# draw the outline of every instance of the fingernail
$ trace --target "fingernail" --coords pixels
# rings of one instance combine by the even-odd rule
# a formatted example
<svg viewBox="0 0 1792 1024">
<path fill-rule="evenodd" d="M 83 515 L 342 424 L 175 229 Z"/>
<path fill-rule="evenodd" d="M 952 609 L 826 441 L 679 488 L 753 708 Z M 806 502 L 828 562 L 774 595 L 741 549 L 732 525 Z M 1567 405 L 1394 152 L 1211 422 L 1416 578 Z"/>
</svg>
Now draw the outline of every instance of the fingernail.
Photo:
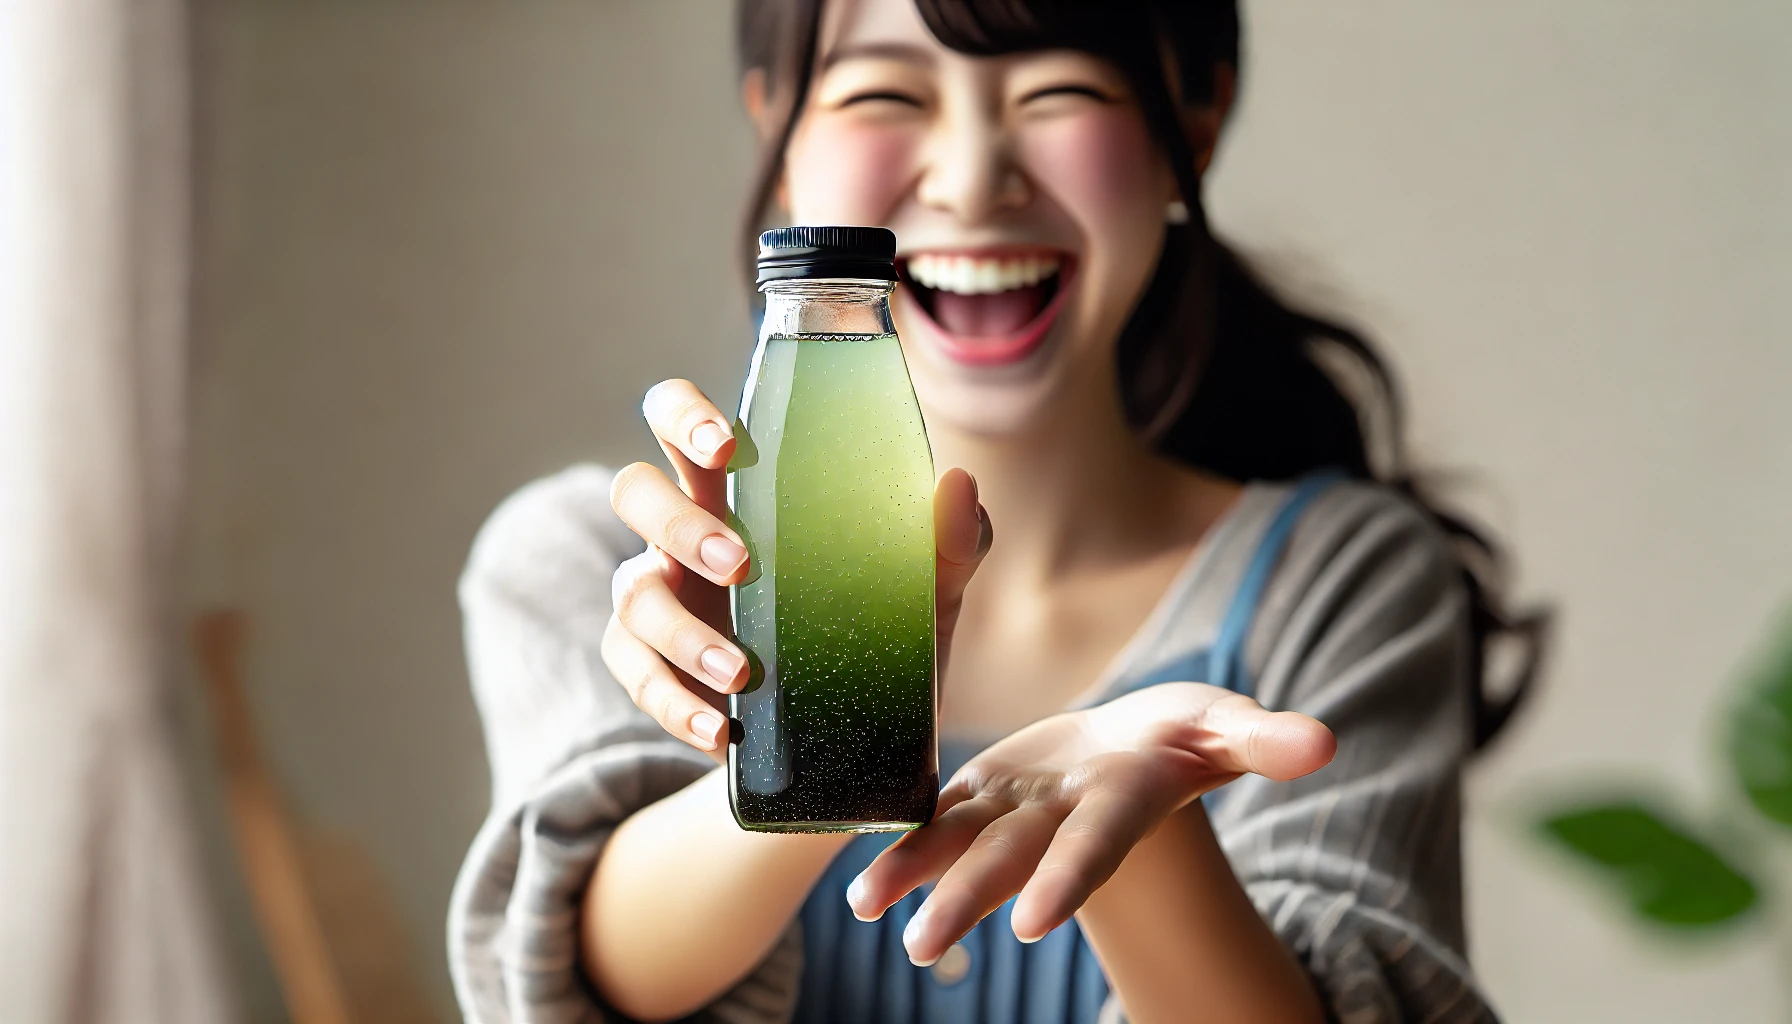
<svg viewBox="0 0 1792 1024">
<path fill-rule="evenodd" d="M 985 508 L 979 503 L 977 507 L 977 516 L 980 526 L 980 533 L 976 555 L 980 557 L 988 552 L 993 543 L 993 527 L 990 521 Z"/>
<path fill-rule="evenodd" d="M 739 676 L 746 660 L 740 655 L 718 646 L 709 646 L 700 654 L 700 662 L 705 671 L 718 686 L 724 689 L 731 688 Z"/>
<path fill-rule="evenodd" d="M 694 428 L 691 433 L 691 444 L 705 457 L 713 456 L 732 436 L 728 429 L 715 421 L 705 421 Z"/>
<path fill-rule="evenodd" d="M 712 535 L 702 541 L 699 552 L 702 562 L 713 572 L 720 576 L 730 576 L 746 559 L 747 553 L 744 547 L 722 535 Z"/>
<path fill-rule="evenodd" d="M 911 947 L 919 941 L 922 929 L 929 913 L 929 908 L 924 904 L 908 922 L 903 933 L 903 942 L 905 947 Z M 911 962 L 920 967 L 926 967 L 938 960 L 938 956 L 923 961 L 910 954 Z"/>
<path fill-rule="evenodd" d="M 875 922 L 883 916 L 881 912 L 871 916 L 867 916 L 861 913 L 858 908 L 859 903 L 865 898 L 867 886 L 862 875 L 855 877 L 847 889 L 846 898 L 850 909 L 857 920 L 864 922 Z"/>
<path fill-rule="evenodd" d="M 718 738 L 725 724 L 723 718 L 715 712 L 706 710 L 692 715 L 690 722 L 690 730 L 694 738 L 707 745 L 707 749 L 715 749 L 718 744 Z"/>
</svg>

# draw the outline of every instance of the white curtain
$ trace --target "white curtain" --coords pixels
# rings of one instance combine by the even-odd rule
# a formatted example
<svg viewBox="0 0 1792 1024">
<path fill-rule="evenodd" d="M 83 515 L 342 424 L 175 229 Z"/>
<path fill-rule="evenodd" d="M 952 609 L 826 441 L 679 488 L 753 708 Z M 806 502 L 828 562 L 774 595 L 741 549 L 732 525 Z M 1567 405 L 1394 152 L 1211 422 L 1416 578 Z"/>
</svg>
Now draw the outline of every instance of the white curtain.
<svg viewBox="0 0 1792 1024">
<path fill-rule="evenodd" d="M 228 1018 L 167 715 L 170 568 L 182 462 L 188 283 L 188 26 L 183 0 L 0 0 L 0 1021 L 208 1024 Z"/>
</svg>

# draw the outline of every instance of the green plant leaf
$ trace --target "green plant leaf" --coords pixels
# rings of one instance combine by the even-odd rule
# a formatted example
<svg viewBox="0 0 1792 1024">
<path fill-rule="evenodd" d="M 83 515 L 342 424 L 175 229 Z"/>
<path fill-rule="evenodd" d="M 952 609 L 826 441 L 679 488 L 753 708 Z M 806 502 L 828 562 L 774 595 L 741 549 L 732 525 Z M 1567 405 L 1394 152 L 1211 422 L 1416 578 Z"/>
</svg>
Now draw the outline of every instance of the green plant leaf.
<svg viewBox="0 0 1792 1024">
<path fill-rule="evenodd" d="M 1749 801 L 1765 818 L 1792 828 L 1792 625 L 1783 630 L 1748 679 L 1733 722 L 1728 751 L 1734 772 Z"/>
<path fill-rule="evenodd" d="M 1757 886 L 1703 842 L 1670 823 L 1639 802 L 1616 802 L 1570 809 L 1546 818 L 1538 824 L 1544 833 L 1580 857 L 1603 868 L 1637 914 L 1652 923 L 1675 928 L 1694 928 L 1718 924 L 1736 918 L 1758 901 Z"/>
</svg>

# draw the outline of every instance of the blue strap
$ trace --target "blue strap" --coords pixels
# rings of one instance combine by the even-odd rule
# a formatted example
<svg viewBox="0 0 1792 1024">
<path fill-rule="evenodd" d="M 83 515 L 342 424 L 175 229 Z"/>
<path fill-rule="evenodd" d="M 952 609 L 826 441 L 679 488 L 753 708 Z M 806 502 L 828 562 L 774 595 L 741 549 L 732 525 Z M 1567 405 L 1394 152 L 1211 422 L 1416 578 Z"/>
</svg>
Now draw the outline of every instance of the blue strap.
<svg viewBox="0 0 1792 1024">
<path fill-rule="evenodd" d="M 1205 681 L 1210 678 L 1208 649 L 1202 648 L 1188 653 L 1140 677 L 1121 688 L 1111 690 L 1101 698 L 1100 703 L 1147 687 L 1167 682 Z"/>
<path fill-rule="evenodd" d="M 1336 471 L 1324 471 L 1304 477 L 1287 497 L 1266 530 L 1236 592 L 1209 653 L 1210 683 L 1249 696 L 1254 695 L 1254 683 L 1245 664 L 1244 646 L 1264 590 L 1301 515 L 1316 497 L 1344 476 Z"/>
</svg>

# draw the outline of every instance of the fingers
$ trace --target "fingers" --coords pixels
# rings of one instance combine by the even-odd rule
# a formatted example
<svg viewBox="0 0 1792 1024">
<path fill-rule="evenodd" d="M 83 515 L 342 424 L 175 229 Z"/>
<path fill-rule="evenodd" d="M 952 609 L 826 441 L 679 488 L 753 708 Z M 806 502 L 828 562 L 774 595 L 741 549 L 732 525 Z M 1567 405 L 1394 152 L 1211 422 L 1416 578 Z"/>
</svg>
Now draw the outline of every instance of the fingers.
<svg viewBox="0 0 1792 1024">
<path fill-rule="evenodd" d="M 618 473 L 611 487 L 611 502 L 618 515 L 638 535 L 719 586 L 736 583 L 746 576 L 748 553 L 738 533 L 694 501 L 660 471 L 645 463 L 634 463 Z"/>
<path fill-rule="evenodd" d="M 673 447 L 696 466 L 708 469 L 722 469 L 732 451 L 733 435 L 729 419 L 689 380 L 671 379 L 655 385 L 644 396 L 643 413 L 655 435 L 660 441 Z"/>
<path fill-rule="evenodd" d="M 907 834 L 877 857 L 849 886 L 847 900 L 855 915 L 862 920 L 877 920 L 891 906 L 925 882 L 940 875 L 950 863 L 965 851 L 985 828 L 1013 806 L 1000 800 L 973 798 L 962 802 L 938 814 L 927 826 Z"/>
<path fill-rule="evenodd" d="M 1322 722 L 1298 712 L 1269 711 L 1250 698 L 1209 684 L 1177 682 L 1145 687 L 1090 710 L 1088 720 L 1107 747 L 1168 746 L 1197 755 L 1207 771 L 1231 775 L 1251 773 L 1282 781 L 1302 777 L 1327 765 L 1336 752 L 1336 738 Z"/>
<path fill-rule="evenodd" d="M 998 819 L 983 830 L 943 876 L 904 930 L 904 945 L 912 961 L 922 966 L 931 963 L 1010 897 L 1021 890 L 1047 849 L 1064 813 L 1056 805 L 1028 803 Z"/>
<path fill-rule="evenodd" d="M 685 685 L 662 657 L 631 633 L 613 615 L 606 629 L 602 645 L 603 657 L 612 674 L 628 693 L 635 704 L 658 722 L 668 733 L 704 751 L 716 753 L 726 735 L 726 722 L 722 714 Z"/>
<path fill-rule="evenodd" d="M 666 555 L 651 549 L 623 563 L 613 576 L 612 594 L 615 619 L 627 632 L 666 660 L 719 692 L 728 693 L 741 689 L 747 678 L 747 661 L 736 645 L 683 606 L 665 578 Z"/>
<path fill-rule="evenodd" d="M 1271 712 L 1246 696 L 1231 694 L 1210 703 L 1203 714 L 1191 748 L 1216 767 L 1226 772 L 1253 773 L 1281 781 L 1302 777 L 1327 765 L 1336 753 L 1336 738 L 1327 727 L 1314 718 L 1295 712 Z"/>
<path fill-rule="evenodd" d="M 1143 838 L 1150 821 L 1137 801 L 1130 800 L 1116 790 L 1098 790 L 1086 796 L 1062 823 L 1017 900 L 1010 920 L 1015 936 L 1024 942 L 1034 942 L 1069 919 L 1099 886 L 1109 880 L 1133 847 Z"/>
<path fill-rule="evenodd" d="M 986 512 L 979 502 L 975 480 L 965 470 L 954 468 L 943 473 L 936 485 L 934 507 L 936 550 L 936 603 L 937 627 L 943 662 L 948 651 L 965 590 L 993 541 L 993 529 Z"/>
<path fill-rule="evenodd" d="M 688 380 L 674 379 L 661 382 L 647 392 L 643 401 L 643 414 L 674 467 L 686 492 L 701 506 L 713 512 L 719 511 L 724 500 L 724 468 L 735 447 L 730 420 Z"/>
<path fill-rule="evenodd" d="M 941 565 L 974 566 L 987 549 L 992 538 L 986 515 L 979 502 L 978 490 L 974 478 L 965 470 L 954 468 L 943 473 L 936 484 L 934 508 L 936 544 Z"/>
</svg>

